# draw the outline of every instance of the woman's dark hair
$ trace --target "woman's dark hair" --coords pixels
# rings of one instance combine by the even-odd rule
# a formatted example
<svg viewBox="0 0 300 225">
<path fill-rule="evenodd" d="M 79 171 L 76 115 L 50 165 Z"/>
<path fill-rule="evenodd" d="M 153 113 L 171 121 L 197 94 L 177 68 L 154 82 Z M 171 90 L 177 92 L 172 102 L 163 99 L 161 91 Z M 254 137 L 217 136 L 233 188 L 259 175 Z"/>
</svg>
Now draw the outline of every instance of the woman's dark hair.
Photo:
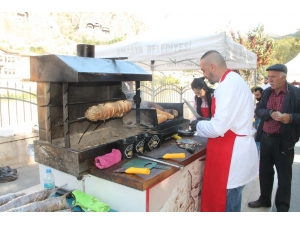
<svg viewBox="0 0 300 225">
<path fill-rule="evenodd" d="M 201 78 L 196 78 L 192 81 L 191 86 L 192 89 L 201 89 L 205 90 L 206 93 L 205 96 L 207 100 L 209 109 L 209 118 L 213 117 L 212 116 L 211 109 L 212 102 L 212 98 L 211 96 L 214 91 L 214 89 L 207 86 L 207 85 L 204 80 L 206 78 L 204 77 L 199 77 Z M 202 103 L 202 99 L 196 96 L 195 94 L 195 100 L 197 105 L 196 109 L 198 113 L 198 114 L 202 116 L 202 114 L 200 108 L 200 107 Z"/>
</svg>

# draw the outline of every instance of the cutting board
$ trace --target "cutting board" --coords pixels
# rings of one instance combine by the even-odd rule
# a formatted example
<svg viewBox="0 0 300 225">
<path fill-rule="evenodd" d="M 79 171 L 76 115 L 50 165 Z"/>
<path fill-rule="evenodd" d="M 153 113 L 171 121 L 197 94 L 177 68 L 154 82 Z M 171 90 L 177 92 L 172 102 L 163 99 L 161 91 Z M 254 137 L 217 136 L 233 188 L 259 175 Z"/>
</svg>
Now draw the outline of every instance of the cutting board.
<svg viewBox="0 0 300 225">
<path fill-rule="evenodd" d="M 157 165 L 157 163 L 149 160 L 141 159 L 131 159 L 130 161 L 126 163 L 121 166 L 123 168 L 135 167 L 140 168 L 147 168 L 151 169 L 154 168 L 159 169 L 168 170 L 171 168 L 167 166 L 165 166 Z"/>
</svg>

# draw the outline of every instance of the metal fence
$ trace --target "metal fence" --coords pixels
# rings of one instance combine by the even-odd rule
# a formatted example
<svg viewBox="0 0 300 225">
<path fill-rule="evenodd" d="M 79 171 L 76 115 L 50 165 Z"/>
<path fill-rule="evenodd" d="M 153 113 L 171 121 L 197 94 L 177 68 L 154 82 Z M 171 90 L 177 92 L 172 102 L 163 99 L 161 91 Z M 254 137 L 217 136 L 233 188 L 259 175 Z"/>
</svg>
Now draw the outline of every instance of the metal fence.
<svg viewBox="0 0 300 225">
<path fill-rule="evenodd" d="M 28 123 L 37 124 L 37 108 L 36 87 L 36 82 L 27 82 L 5 81 L 0 81 L 0 127 L 14 126 L 19 124 Z"/>
<path fill-rule="evenodd" d="M 141 82 L 141 88 L 140 86 L 141 96 L 142 100 L 147 101 L 166 103 L 179 103 L 183 102 L 183 98 L 184 98 L 190 101 L 193 101 L 194 93 L 191 88 L 190 84 L 184 86 L 172 84 L 155 85 L 154 86 L 152 82 Z"/>
</svg>

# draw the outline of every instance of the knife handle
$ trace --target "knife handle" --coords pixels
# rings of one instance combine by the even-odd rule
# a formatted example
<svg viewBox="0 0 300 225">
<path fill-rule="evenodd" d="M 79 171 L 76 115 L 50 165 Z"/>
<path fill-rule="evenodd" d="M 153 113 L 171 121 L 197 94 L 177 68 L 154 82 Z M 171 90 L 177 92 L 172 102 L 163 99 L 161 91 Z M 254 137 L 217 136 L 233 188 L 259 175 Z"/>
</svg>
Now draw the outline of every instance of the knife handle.
<svg viewBox="0 0 300 225">
<path fill-rule="evenodd" d="M 173 136 L 172 134 L 172 138 L 176 139 L 174 140 L 178 140 L 182 139 L 178 134 L 174 134 Z"/>
<path fill-rule="evenodd" d="M 141 168 L 131 167 L 125 170 L 125 173 L 134 174 L 146 174 L 146 175 L 150 174 L 150 169 L 148 168 Z"/>
<path fill-rule="evenodd" d="M 185 158 L 185 153 L 168 153 L 164 155 L 161 157 L 164 159 L 181 158 Z"/>
</svg>

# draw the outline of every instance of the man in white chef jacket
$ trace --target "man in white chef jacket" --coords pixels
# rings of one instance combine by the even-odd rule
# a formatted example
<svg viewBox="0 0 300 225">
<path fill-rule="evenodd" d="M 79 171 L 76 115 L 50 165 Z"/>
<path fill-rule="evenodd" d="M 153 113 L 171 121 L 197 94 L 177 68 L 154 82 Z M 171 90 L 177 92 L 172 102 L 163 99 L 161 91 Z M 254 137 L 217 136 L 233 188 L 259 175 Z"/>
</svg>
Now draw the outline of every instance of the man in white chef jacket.
<svg viewBox="0 0 300 225">
<path fill-rule="evenodd" d="M 252 94 L 250 89 L 240 75 L 228 69 L 225 61 L 223 57 L 219 52 L 213 50 L 205 53 L 200 60 L 200 67 L 204 75 L 211 84 L 219 83 L 215 90 L 212 107 L 212 112 L 213 116 L 210 121 L 203 121 L 195 120 L 190 123 L 192 130 L 197 130 L 197 135 L 208 138 L 202 190 L 201 207 L 201 211 L 206 212 L 240 212 L 241 208 L 242 190 L 243 186 L 258 176 L 258 155 L 254 135 L 256 130 L 252 127 L 252 123 L 254 115 L 254 108 Z"/>
</svg>

